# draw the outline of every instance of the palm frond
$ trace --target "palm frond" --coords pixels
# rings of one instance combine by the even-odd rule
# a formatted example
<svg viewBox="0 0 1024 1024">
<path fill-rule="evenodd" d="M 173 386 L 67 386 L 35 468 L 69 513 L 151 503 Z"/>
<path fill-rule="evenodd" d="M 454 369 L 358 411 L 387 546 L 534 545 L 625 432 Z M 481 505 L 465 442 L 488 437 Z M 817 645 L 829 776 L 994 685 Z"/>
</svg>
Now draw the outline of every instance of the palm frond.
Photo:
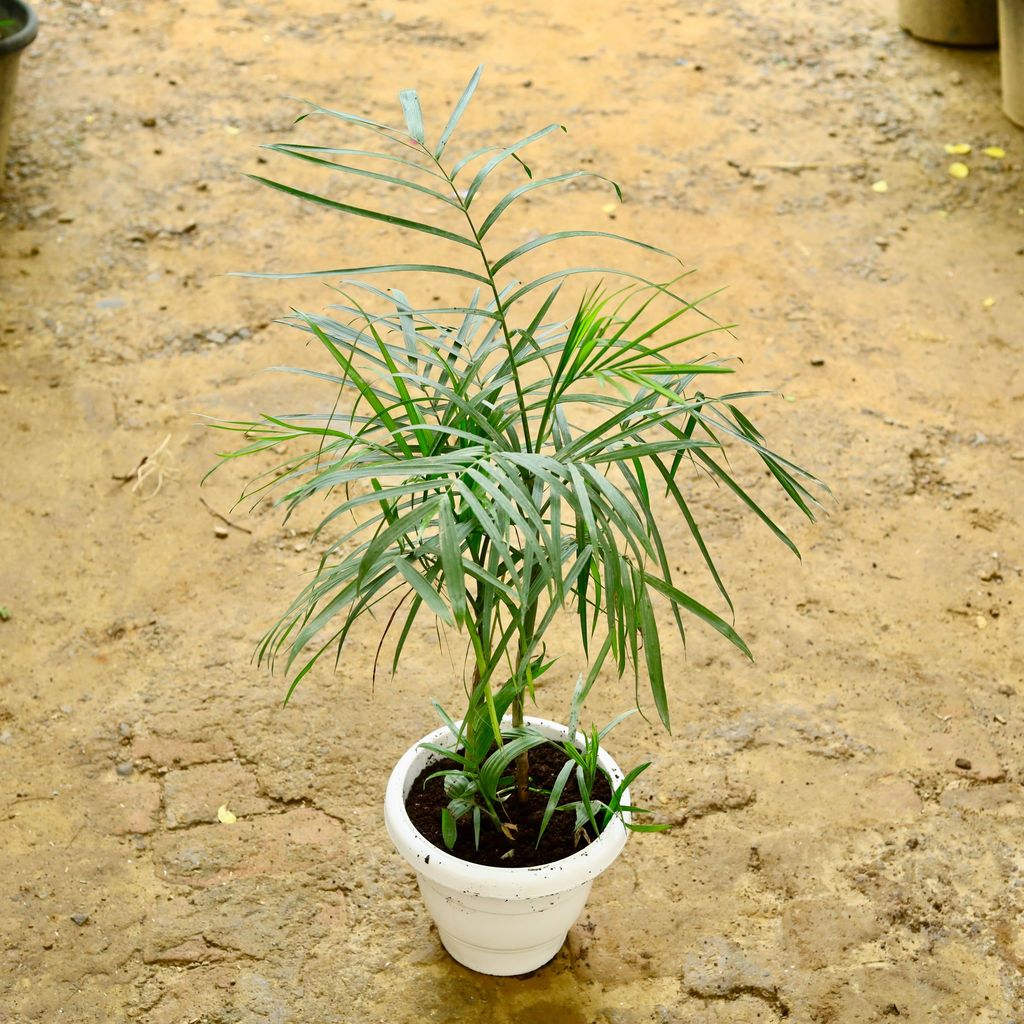
<svg viewBox="0 0 1024 1024">
<path fill-rule="evenodd" d="M 385 634 L 396 625 L 392 669 L 397 667 L 418 617 L 425 614 L 465 634 L 473 671 L 467 731 L 489 728 L 500 746 L 499 709 L 516 705 L 548 664 L 544 637 L 564 608 L 575 614 L 591 668 L 584 689 L 589 692 L 604 665 L 621 677 L 632 665 L 636 688 L 646 678 L 657 714 L 667 727 L 671 717 L 658 615 L 666 603 L 685 643 L 684 618 L 700 621 L 749 656 L 735 626 L 675 583 L 663 523 L 677 516 L 730 615 L 734 607 L 698 520 L 701 486 L 719 484 L 796 553 L 796 545 L 748 490 L 728 459 L 748 456 L 804 515 L 812 518 L 824 486 L 770 447 L 743 407 L 766 393 L 752 390 L 709 396 L 705 383 L 735 371 L 717 354 L 691 352 L 696 343 L 730 330 L 703 308 L 716 292 L 691 300 L 678 293 L 678 265 L 658 280 L 614 264 L 571 267 L 525 279 L 510 278 L 542 247 L 575 240 L 626 245 L 652 259 L 679 260 L 656 245 L 601 230 L 565 230 L 542 234 L 495 256 L 483 241 L 522 196 L 590 176 L 620 188 L 603 176 L 575 169 L 534 179 L 520 154 L 561 128 L 553 123 L 508 145 L 486 145 L 449 160 L 452 142 L 481 77 L 478 67 L 437 138 L 432 139 L 416 92 L 400 93 L 404 129 L 315 105 L 306 113 L 335 119 L 347 129 L 375 134 L 381 149 L 288 142 L 267 146 L 272 154 L 392 190 L 400 200 L 435 203 L 439 218 L 460 217 L 463 226 L 343 202 L 260 176 L 254 180 L 289 197 L 453 245 L 457 258 L 245 276 L 328 279 L 340 299 L 326 314 L 295 313 L 286 322 L 315 338 L 330 360 L 330 370 L 294 369 L 334 394 L 330 412 L 269 413 L 254 421 L 219 423 L 246 442 L 222 459 L 265 458 L 269 449 L 285 445 L 289 457 L 255 476 L 249 495 L 275 491 L 289 513 L 316 497 L 328 501 L 316 534 L 327 544 L 317 570 L 259 644 L 258 659 L 298 667 L 291 690 L 330 648 L 341 658 L 354 625 L 376 608 L 386 609 Z M 402 291 L 364 278 L 444 275 L 458 291 L 442 306 L 418 306 Z M 499 193 L 478 223 L 475 205 L 508 159 L 518 160 L 530 180 Z M 581 296 L 566 308 L 567 287 L 578 277 L 588 282 Z M 456 185 L 461 173 L 474 167 L 468 186 Z"/>
</svg>

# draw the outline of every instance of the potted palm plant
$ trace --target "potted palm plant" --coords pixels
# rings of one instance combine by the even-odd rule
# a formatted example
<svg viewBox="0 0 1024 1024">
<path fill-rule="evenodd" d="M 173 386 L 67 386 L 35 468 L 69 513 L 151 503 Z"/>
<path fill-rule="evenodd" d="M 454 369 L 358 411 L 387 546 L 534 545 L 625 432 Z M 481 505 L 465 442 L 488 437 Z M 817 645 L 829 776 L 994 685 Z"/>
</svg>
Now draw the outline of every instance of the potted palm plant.
<svg viewBox="0 0 1024 1024">
<path fill-rule="evenodd" d="M 222 460 L 286 452 L 245 488 L 247 497 L 275 489 L 290 512 L 316 498 L 328 502 L 317 533 L 326 546 L 313 575 L 258 647 L 259 659 L 274 665 L 280 655 L 292 676 L 288 696 L 326 652 L 342 658 L 349 633 L 372 611 L 383 617 L 393 671 L 403 657 L 414 624 L 425 617 L 461 637 L 467 657 L 465 706 L 457 716 L 435 703 L 442 725 L 402 755 L 386 788 L 385 824 L 400 853 L 413 865 L 446 948 L 464 965 L 492 974 L 517 974 L 534 969 L 553 957 L 582 908 L 591 882 L 622 851 L 628 831 L 663 827 L 637 818 L 628 790 L 646 763 L 624 773 L 601 746 L 609 729 L 578 731 L 582 704 L 599 677 L 646 679 L 655 711 L 667 728 L 671 719 L 659 626 L 668 612 L 682 637 L 686 615 L 701 621 L 750 655 L 731 623 L 678 587 L 662 533 L 662 495 L 674 520 L 684 525 L 724 604 L 732 604 L 698 524 L 693 495 L 702 482 L 720 485 L 796 552 L 795 546 L 725 465 L 726 449 L 745 450 L 803 513 L 813 519 L 815 479 L 769 448 L 740 406 L 764 392 L 707 393 L 704 382 L 733 372 L 719 357 L 680 355 L 683 348 L 724 329 L 677 290 L 682 272 L 657 281 L 611 265 L 574 266 L 533 277 L 517 276 L 533 252 L 574 239 L 633 247 L 662 261 L 674 258 L 653 245 L 602 231 L 555 231 L 501 251 L 491 231 L 523 195 L 590 175 L 580 170 L 534 179 L 522 151 L 560 128 L 553 123 L 509 145 L 489 145 L 453 159 L 450 142 L 480 79 L 478 68 L 439 135 L 428 136 L 416 92 L 401 92 L 404 128 L 316 106 L 309 111 L 376 138 L 373 148 L 287 143 L 268 145 L 272 153 L 436 204 L 438 221 L 413 219 L 257 177 L 265 186 L 347 216 L 387 224 L 437 241 L 437 259 L 254 277 L 327 277 L 340 298 L 329 314 L 296 312 L 285 321 L 322 345 L 332 370 L 298 369 L 333 394 L 323 409 L 218 425 L 245 434 L 245 443 Z M 545 640 L 562 614 L 574 616 L 586 662 L 564 725 L 527 715 L 553 661 Z M 402 275 L 452 281 L 463 290 L 446 304 L 423 307 L 378 280 Z M 514 160 L 526 177 L 502 195 L 489 187 Z M 589 282 L 570 298 L 575 281 Z"/>
</svg>

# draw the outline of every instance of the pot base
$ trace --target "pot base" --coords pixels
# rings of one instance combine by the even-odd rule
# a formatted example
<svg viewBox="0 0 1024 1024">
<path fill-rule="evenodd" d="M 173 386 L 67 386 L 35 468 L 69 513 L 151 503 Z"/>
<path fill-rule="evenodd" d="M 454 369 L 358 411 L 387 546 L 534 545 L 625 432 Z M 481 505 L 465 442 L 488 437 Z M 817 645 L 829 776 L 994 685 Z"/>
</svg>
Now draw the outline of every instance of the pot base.
<svg viewBox="0 0 1024 1024">
<path fill-rule="evenodd" d="M 564 942 L 569 930 L 583 911 L 591 888 L 591 882 L 587 881 L 564 891 L 531 898 L 518 898 L 505 894 L 486 895 L 484 891 L 473 893 L 442 886 L 418 871 L 418 882 L 424 902 L 432 916 L 445 949 L 462 965 L 481 973 L 502 976 L 522 975 L 536 970 L 556 955 Z"/>
<path fill-rule="evenodd" d="M 564 943 L 567 933 L 559 939 L 545 942 L 538 946 L 509 952 L 501 950 L 486 949 L 461 940 L 447 932 L 439 930 L 439 937 L 446 950 L 457 962 L 473 971 L 494 976 L 511 976 L 527 974 L 542 967 L 555 957 Z"/>
</svg>

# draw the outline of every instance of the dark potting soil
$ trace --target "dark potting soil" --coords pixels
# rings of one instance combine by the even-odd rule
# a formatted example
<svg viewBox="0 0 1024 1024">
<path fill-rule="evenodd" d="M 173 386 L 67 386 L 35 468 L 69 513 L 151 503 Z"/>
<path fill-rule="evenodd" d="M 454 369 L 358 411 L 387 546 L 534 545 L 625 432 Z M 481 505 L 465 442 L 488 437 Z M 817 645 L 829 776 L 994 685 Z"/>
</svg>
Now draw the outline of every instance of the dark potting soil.
<svg viewBox="0 0 1024 1024">
<path fill-rule="evenodd" d="M 443 851 L 476 864 L 508 868 L 537 866 L 553 862 L 574 854 L 595 837 L 589 825 L 576 843 L 574 811 L 554 812 L 538 848 L 534 846 L 548 800 L 548 794 L 567 758 L 561 750 L 547 745 L 529 751 L 530 785 L 545 792 L 530 791 L 526 802 L 521 804 L 514 793 L 504 802 L 504 820 L 516 825 L 514 842 L 497 830 L 484 814 L 482 818 L 479 850 L 475 846 L 472 820 L 468 816 L 459 821 L 458 836 L 454 849 L 449 851 L 444 843 L 441 828 L 441 811 L 448 803 L 442 777 L 423 782 L 434 772 L 459 766 L 451 760 L 438 760 L 426 767 L 415 780 L 406 801 L 406 810 L 415 828 L 431 843 Z M 606 777 L 599 773 L 592 797 L 607 803 L 611 797 L 611 788 Z M 580 796 L 574 773 L 572 773 L 560 799 L 559 805 L 574 802 Z"/>
</svg>

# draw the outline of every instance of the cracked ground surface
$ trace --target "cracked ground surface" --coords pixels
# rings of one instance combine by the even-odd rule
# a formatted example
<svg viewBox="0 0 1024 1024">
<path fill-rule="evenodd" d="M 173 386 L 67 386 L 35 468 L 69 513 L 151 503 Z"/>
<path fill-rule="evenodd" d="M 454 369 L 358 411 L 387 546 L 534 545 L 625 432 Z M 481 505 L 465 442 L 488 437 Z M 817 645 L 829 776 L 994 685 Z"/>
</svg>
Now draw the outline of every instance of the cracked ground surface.
<svg viewBox="0 0 1024 1024">
<path fill-rule="evenodd" d="M 0 472 L 0 742 L 0 1021 L 183 1024 L 438 1022 L 656 1024 L 1024 1021 L 1024 941 L 1022 591 L 1024 137 L 999 114 L 996 54 L 927 48 L 898 32 L 889 3 L 503 3 L 463 12 L 434 0 L 390 3 L 204 1 L 190 5 L 45 0 L 41 36 L 24 61 L 7 180 L 0 201 L 0 400 L 7 436 Z M 632 840 L 552 964 L 522 980 L 475 977 L 446 958 L 381 823 L 385 776 L 407 745 L 433 727 L 428 697 L 455 702 L 459 674 L 424 626 L 397 678 L 368 683 L 377 631 L 361 631 L 338 672 L 316 671 L 282 711 L 283 683 L 250 666 L 251 649 L 320 550 L 302 519 L 284 526 L 274 509 L 231 509 L 243 482 L 229 467 L 198 488 L 219 444 L 195 414 L 235 417 L 323 401 L 262 368 L 315 359 L 275 318 L 292 305 L 318 311 L 331 300 L 318 284 L 240 281 L 218 275 L 236 269 L 308 270 L 392 257 L 394 235 L 301 208 L 248 182 L 260 142 L 325 138 L 292 123 L 298 95 L 377 116 L 395 109 L 397 88 L 418 84 L 429 118 L 452 101 L 477 62 L 489 68 L 462 140 L 467 148 L 560 120 L 571 128 L 534 155 L 536 169 L 595 168 L 623 182 L 627 199 L 608 225 L 607 193 L 587 187 L 534 199 L 505 228 L 508 244 L 558 226 L 611 227 L 681 252 L 703 293 L 730 284 L 710 309 L 735 322 L 744 386 L 778 386 L 791 401 L 765 400 L 757 421 L 775 444 L 827 479 L 836 495 L 828 517 L 814 526 L 786 520 L 805 557 L 800 564 L 721 494 L 694 499 L 757 659 L 751 666 L 695 627 L 686 654 L 672 644 L 674 735 L 632 719 L 615 733 L 613 751 L 625 763 L 654 759 L 637 796 L 674 830 Z M 567 630 L 540 709 L 557 717 L 581 665 Z M 670 553 L 697 597 L 715 600 L 680 527 L 670 525 Z M 600 723 L 631 703 L 632 688 L 603 681 L 589 709 Z M 969 178 L 951 179 L 944 143 L 970 142 Z M 157 470 L 138 486 L 122 481 L 151 453 Z"/>
</svg>

